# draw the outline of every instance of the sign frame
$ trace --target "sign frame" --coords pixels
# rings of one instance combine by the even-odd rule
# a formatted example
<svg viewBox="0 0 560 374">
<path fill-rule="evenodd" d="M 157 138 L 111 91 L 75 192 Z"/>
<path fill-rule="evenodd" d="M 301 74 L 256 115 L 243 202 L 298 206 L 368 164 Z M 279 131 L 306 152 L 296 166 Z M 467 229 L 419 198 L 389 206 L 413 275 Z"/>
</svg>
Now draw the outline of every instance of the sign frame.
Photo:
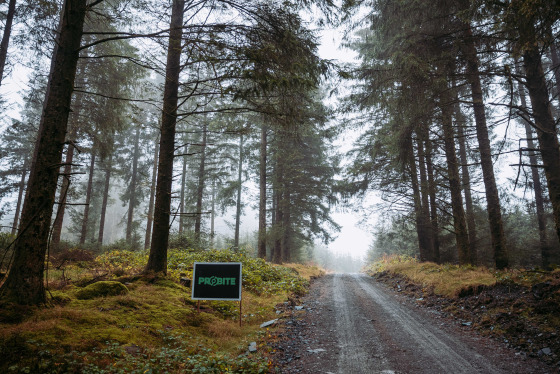
<svg viewBox="0 0 560 374">
<path fill-rule="evenodd" d="M 242 301 L 242 262 L 194 262 L 193 267 L 193 277 L 191 295 L 191 300 L 211 300 L 234 301 Z M 195 290 L 199 286 L 197 280 L 197 265 L 203 265 L 203 267 L 210 265 L 211 266 L 215 265 L 218 266 L 239 266 L 239 281 L 237 285 L 238 289 L 238 293 L 239 297 L 235 298 L 223 297 L 209 297 L 199 296 L 195 297 Z"/>
</svg>

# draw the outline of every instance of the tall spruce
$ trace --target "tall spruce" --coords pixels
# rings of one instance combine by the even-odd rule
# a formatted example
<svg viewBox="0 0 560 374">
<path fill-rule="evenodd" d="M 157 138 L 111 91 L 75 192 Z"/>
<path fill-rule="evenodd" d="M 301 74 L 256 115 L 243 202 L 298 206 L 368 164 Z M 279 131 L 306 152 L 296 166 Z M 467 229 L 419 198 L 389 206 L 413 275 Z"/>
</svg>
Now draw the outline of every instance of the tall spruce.
<svg viewBox="0 0 560 374">
<path fill-rule="evenodd" d="M 0 288 L 0 297 L 24 304 L 36 305 L 46 303 L 46 297 L 43 281 L 44 263 L 57 184 L 60 163 L 65 139 L 68 117 L 85 17 L 87 9 L 86 0 L 66 0 L 63 6 L 51 64 L 51 71 L 47 87 L 46 97 L 29 178 L 27 191 L 17 238 L 14 244 L 14 259 L 6 280 Z"/>
</svg>

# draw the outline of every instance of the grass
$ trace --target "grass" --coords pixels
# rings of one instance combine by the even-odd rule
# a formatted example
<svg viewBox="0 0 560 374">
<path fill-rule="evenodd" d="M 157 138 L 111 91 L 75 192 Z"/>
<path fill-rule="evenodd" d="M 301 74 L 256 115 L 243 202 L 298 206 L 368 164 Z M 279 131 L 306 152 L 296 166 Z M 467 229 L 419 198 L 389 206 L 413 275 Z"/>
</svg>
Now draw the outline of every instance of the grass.
<svg viewBox="0 0 560 374">
<path fill-rule="evenodd" d="M 296 273 L 303 273 L 307 277 L 319 275 L 320 269 L 293 265 L 286 267 L 273 266 L 261 260 L 249 258 L 242 253 L 234 255 L 225 251 L 170 251 L 170 275 L 165 278 L 144 278 L 132 276 L 145 260 L 144 254 L 121 251 L 105 255 L 90 264 L 90 271 L 67 269 L 64 275 L 76 277 L 70 281 L 59 279 L 53 274 L 49 284 L 58 286 L 58 290 L 51 291 L 54 303 L 50 307 L 34 309 L 21 323 L 0 323 L 0 372 L 75 373 L 171 373 L 188 372 L 221 373 L 225 372 L 254 373 L 274 371 L 265 353 L 246 355 L 248 343 L 264 338 L 266 333 L 258 326 L 264 321 L 277 317 L 273 306 L 284 301 L 290 294 L 304 292 L 309 280 Z M 229 259 L 243 262 L 244 290 L 242 304 L 243 324 L 239 327 L 239 303 L 227 301 L 202 301 L 199 313 L 196 302 L 190 299 L 190 289 L 178 284 L 179 276 L 189 269 L 177 264 L 190 264 L 192 260 L 202 261 L 217 260 Z M 108 274 L 109 280 L 121 280 L 129 290 L 127 294 L 80 299 L 84 289 L 75 284 L 84 284 L 101 271 Z"/>
<path fill-rule="evenodd" d="M 420 285 L 424 288 L 433 290 L 434 294 L 450 298 L 456 298 L 466 293 L 471 293 L 484 287 L 494 286 L 498 283 L 505 284 L 516 284 L 529 288 L 535 284 L 549 281 L 556 282 L 560 273 L 560 269 L 549 272 L 519 269 L 510 269 L 502 271 L 495 271 L 487 268 L 468 265 L 463 266 L 451 264 L 437 264 L 429 262 L 420 262 L 414 258 L 406 256 L 387 256 L 376 262 L 369 264 L 364 271 L 371 276 L 385 272 L 401 275 L 407 278 L 414 283 Z"/>
<path fill-rule="evenodd" d="M 370 265 L 366 268 L 366 272 L 371 275 L 385 271 L 404 276 L 414 283 L 420 285 L 426 289 L 432 289 L 435 294 L 451 298 L 455 298 L 465 292 L 482 287 L 495 285 L 497 281 L 496 275 L 487 268 L 446 264 L 441 265 L 428 262 L 421 263 L 414 258 L 398 256 L 386 257 L 375 263 Z"/>
</svg>

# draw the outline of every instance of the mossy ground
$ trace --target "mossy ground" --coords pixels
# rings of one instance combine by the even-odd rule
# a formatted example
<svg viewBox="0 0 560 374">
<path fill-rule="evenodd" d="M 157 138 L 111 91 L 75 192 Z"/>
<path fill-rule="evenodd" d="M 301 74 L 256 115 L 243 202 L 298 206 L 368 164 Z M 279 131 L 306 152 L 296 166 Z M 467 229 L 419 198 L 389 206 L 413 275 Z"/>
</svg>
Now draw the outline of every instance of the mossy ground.
<svg viewBox="0 0 560 374">
<path fill-rule="evenodd" d="M 503 342 L 523 355 L 536 356 L 558 369 L 560 354 L 560 271 L 521 270 L 493 271 L 483 268 L 445 264 L 420 263 L 416 259 L 401 257 L 389 257 L 368 266 L 366 272 L 399 291 L 414 297 L 415 302 L 426 307 L 433 308 L 459 322 L 463 328 L 475 329 L 483 335 L 491 336 Z"/>
<path fill-rule="evenodd" d="M 58 286 L 51 291 L 51 305 L 29 311 L 20 323 L 0 323 L 0 372 L 79 373 L 157 373 L 190 372 L 221 373 L 225 372 L 254 373 L 275 371 L 264 352 L 246 355 L 248 342 L 265 338 L 266 332 L 259 328 L 261 322 L 277 317 L 273 306 L 286 300 L 291 293 L 303 293 L 309 281 L 290 268 L 269 265 L 261 260 L 250 258 L 241 253 L 233 255 L 225 251 L 207 251 L 203 252 L 171 251 L 171 257 L 181 261 L 171 266 L 168 277 L 141 277 L 132 275 L 141 267 L 144 255 L 119 251 L 123 256 L 113 253 L 100 257 L 88 270 L 67 268 L 64 280 L 51 274 L 50 284 Z M 179 275 L 187 272 L 192 259 L 199 261 L 221 260 L 225 258 L 244 262 L 244 288 L 242 304 L 243 320 L 239 327 L 239 303 L 227 301 L 202 301 L 199 313 L 196 301 L 190 300 L 190 289 L 179 284 Z M 81 299 L 77 297 L 85 289 L 76 285 L 85 285 L 95 278 L 97 274 L 106 274 L 103 279 L 120 280 L 129 290 L 128 294 Z M 321 270 L 315 269 L 312 273 L 319 276 Z M 68 281 L 69 274 L 75 278 Z"/>
</svg>

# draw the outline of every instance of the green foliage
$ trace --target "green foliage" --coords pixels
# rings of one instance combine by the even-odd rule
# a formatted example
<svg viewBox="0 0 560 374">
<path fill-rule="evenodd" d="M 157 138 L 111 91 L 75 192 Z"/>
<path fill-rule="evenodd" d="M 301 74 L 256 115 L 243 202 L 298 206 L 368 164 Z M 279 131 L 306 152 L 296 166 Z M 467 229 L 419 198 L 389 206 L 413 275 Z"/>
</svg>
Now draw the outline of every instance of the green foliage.
<svg viewBox="0 0 560 374">
<path fill-rule="evenodd" d="M 76 297 L 81 300 L 86 300 L 93 299 L 99 297 L 111 296 L 124 295 L 128 293 L 128 288 L 123 284 L 119 282 L 113 281 L 99 281 L 83 288 L 77 291 Z"/>
<path fill-rule="evenodd" d="M 34 340 L 21 341 L 17 342 L 23 351 L 34 352 L 36 359 L 32 362 L 11 365 L 6 373 L 62 373 L 77 372 L 90 374 L 111 373 L 139 373 L 222 373 L 226 372 L 237 373 L 268 373 L 270 364 L 265 358 L 256 356 L 247 357 L 243 355 L 232 357 L 218 353 L 208 348 L 189 345 L 190 338 L 181 334 L 173 335 L 162 330 L 155 333 L 161 335 L 165 345 L 155 349 L 145 350 L 133 345 L 126 345 L 113 341 L 107 341 L 102 348 L 95 348 L 90 352 L 72 352 L 61 355 L 55 354 L 42 343 Z"/>
<path fill-rule="evenodd" d="M 117 276 L 123 275 L 127 273 L 140 273 L 146 265 L 148 258 L 148 254 L 145 252 L 135 252 L 124 250 L 113 250 L 97 257 L 95 261 L 98 265 Z"/>
<path fill-rule="evenodd" d="M 207 250 L 169 249 L 168 254 L 168 275 L 177 279 L 183 274 L 191 277 L 194 262 L 242 262 L 243 287 L 259 295 L 270 295 L 285 292 L 303 294 L 308 286 L 308 281 L 300 277 L 294 270 L 280 266 L 275 266 L 261 259 L 248 256 L 246 252 L 242 250 L 235 252 L 228 250 Z M 147 252 L 111 251 L 97 257 L 95 261 L 100 266 L 118 276 L 131 273 L 138 273 L 143 270 L 147 262 L 148 256 Z"/>
</svg>

